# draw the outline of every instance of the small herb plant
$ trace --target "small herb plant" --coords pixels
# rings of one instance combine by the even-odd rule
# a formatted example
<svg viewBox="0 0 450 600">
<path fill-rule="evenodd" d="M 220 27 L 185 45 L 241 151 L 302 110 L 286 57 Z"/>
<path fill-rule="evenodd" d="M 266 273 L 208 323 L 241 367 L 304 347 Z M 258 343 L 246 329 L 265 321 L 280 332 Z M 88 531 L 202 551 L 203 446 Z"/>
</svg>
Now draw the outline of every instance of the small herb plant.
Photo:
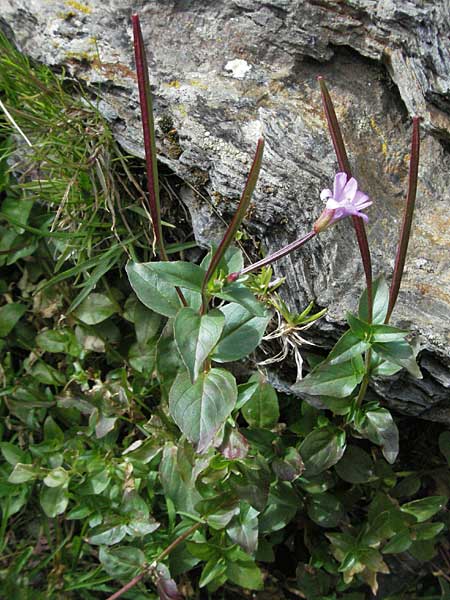
<svg viewBox="0 0 450 600">
<path fill-rule="evenodd" d="M 390 411 L 369 396 L 370 378 L 390 376 L 405 368 L 415 377 L 422 377 L 407 332 L 389 325 L 402 279 L 415 202 L 419 159 L 419 119 L 413 119 L 409 181 L 404 218 L 391 286 L 380 276 L 373 280 L 369 246 L 364 225 L 371 202 L 353 177 L 331 99 L 324 81 L 319 78 L 325 113 L 339 166 L 332 189 L 321 192 L 326 206 L 308 234 L 248 267 L 233 242 L 247 212 L 263 160 L 264 140 L 260 138 L 238 208 L 219 246 L 210 248 L 200 264 L 169 259 L 162 228 L 152 106 L 144 46 L 138 16 L 132 17 L 149 190 L 148 203 L 158 260 L 149 262 L 128 261 L 126 271 L 133 294 L 123 281 L 108 282 L 107 295 L 89 289 L 75 307 L 69 296 L 66 316 L 54 311 L 41 314 L 33 308 L 23 280 L 30 267 L 19 262 L 22 273 L 0 287 L 5 302 L 0 308 L 0 338 L 3 422 L 0 448 L 5 461 L 0 467 L 1 544 L 11 558 L 9 568 L 0 571 L 0 579 L 10 597 L 40 587 L 44 598 L 151 598 L 147 582 L 161 600 L 181 600 L 194 585 L 212 597 L 237 587 L 258 590 L 271 583 L 270 567 L 281 548 L 289 550 L 291 579 L 276 592 L 279 599 L 283 588 L 309 600 L 365 600 L 367 585 L 376 594 L 379 574 L 389 574 L 389 555 L 408 552 L 417 561 L 432 561 L 447 556 L 443 540 L 450 521 L 444 511 L 449 488 L 449 433 L 442 431 L 430 471 L 395 462 L 399 451 L 399 432 Z M 348 329 L 325 358 L 308 353 L 309 373 L 302 378 L 301 333 L 325 312 L 313 313 L 313 304 L 299 315 L 292 314 L 276 292 L 281 282 L 271 282 L 271 264 L 348 216 L 352 219 L 367 281 L 356 314 L 347 314 Z M 298 370 L 293 396 L 278 394 L 261 368 L 247 377 L 237 377 L 235 365 L 256 351 L 263 340 L 282 339 L 281 359 L 293 347 Z M 431 564 L 439 579 L 442 595 L 426 595 L 434 587 L 408 580 L 390 600 L 413 597 L 444 599 L 450 587 L 439 562 Z M 13 530 L 27 531 L 30 511 L 41 519 L 38 545 L 21 544 Z"/>
</svg>

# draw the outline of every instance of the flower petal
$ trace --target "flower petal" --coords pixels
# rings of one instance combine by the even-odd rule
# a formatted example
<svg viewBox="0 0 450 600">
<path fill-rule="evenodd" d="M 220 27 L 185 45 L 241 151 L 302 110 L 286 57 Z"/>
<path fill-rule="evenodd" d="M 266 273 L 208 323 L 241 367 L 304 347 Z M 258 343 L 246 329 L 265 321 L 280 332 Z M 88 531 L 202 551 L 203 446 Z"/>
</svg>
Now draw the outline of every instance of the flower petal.
<svg viewBox="0 0 450 600">
<path fill-rule="evenodd" d="M 335 174 L 333 190 L 333 196 L 336 200 L 340 200 L 343 191 L 347 182 L 347 174 L 342 172 Z"/>
<path fill-rule="evenodd" d="M 343 203 L 338 201 L 333 197 L 331 197 L 327 200 L 326 207 L 327 209 L 336 210 L 334 209 L 339 209 L 343 207 Z"/>
<path fill-rule="evenodd" d="M 358 190 L 358 185 L 356 179 L 352 177 L 347 182 L 343 191 L 343 197 L 344 195 L 346 201 L 349 201 L 353 203 Z"/>
<path fill-rule="evenodd" d="M 332 193 L 330 189 L 323 189 L 321 192 L 320 197 L 322 201 L 324 201 L 332 197 Z"/>
</svg>

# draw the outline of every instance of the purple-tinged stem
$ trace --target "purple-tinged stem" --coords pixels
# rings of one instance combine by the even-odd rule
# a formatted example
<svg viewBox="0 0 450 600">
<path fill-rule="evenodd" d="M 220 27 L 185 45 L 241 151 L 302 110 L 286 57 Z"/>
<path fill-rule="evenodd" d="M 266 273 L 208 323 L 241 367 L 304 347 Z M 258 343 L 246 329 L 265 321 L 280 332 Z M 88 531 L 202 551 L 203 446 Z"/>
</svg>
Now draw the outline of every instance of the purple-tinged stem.
<svg viewBox="0 0 450 600">
<path fill-rule="evenodd" d="M 388 323 L 396 303 L 403 275 L 405 263 L 411 231 L 413 216 L 414 212 L 417 188 L 418 174 L 420 151 L 420 117 L 413 117 L 413 127 L 410 158 L 408 187 L 406 203 L 396 257 L 392 281 L 390 288 L 388 309 L 385 322 Z"/>
<path fill-rule="evenodd" d="M 290 253 L 296 250 L 302 246 L 316 235 L 316 231 L 311 231 L 302 238 L 298 239 L 282 248 L 274 253 L 264 258 L 257 262 L 250 265 L 245 268 L 238 274 L 231 274 L 237 276 L 232 278 L 234 281 L 239 276 L 244 275 L 259 269 L 272 263 L 276 261 Z"/>
<path fill-rule="evenodd" d="M 203 281 L 202 288 L 202 295 L 203 299 L 202 312 L 206 309 L 206 290 L 209 280 L 210 280 L 228 248 L 232 242 L 247 212 L 260 172 L 264 148 L 264 138 L 259 138 L 254 158 L 239 204 L 231 222 L 211 260 Z"/>
<path fill-rule="evenodd" d="M 140 25 L 139 15 L 133 14 L 132 19 L 135 58 L 142 122 L 147 178 L 148 185 L 149 207 L 156 243 L 161 260 L 167 261 L 168 259 L 164 243 L 160 213 L 159 184 L 156 151 L 152 99 L 148 71 L 147 58 Z M 177 287 L 176 290 L 181 301 L 186 307 L 187 303 L 181 290 Z"/>
<path fill-rule="evenodd" d="M 323 77 L 319 76 L 318 79 L 321 91 L 324 110 L 333 144 L 340 170 L 346 173 L 349 179 L 352 175 L 350 165 L 341 132 L 332 101 Z M 352 220 L 358 243 L 365 273 L 367 293 L 369 322 L 372 320 L 373 302 L 372 277 L 372 267 L 370 251 L 363 219 L 360 217 L 352 216 Z"/>
</svg>

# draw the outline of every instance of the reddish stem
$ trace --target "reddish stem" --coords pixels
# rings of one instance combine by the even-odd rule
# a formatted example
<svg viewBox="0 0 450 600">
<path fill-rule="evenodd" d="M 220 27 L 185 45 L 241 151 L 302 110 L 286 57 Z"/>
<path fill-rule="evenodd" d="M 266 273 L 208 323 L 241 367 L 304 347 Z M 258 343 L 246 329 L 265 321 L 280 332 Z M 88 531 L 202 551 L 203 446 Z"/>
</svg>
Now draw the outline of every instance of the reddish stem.
<svg viewBox="0 0 450 600">
<path fill-rule="evenodd" d="M 329 130 L 340 170 L 346 173 L 349 179 L 352 175 L 350 165 L 342 135 L 331 98 L 324 80 L 321 76 L 318 79 L 321 90 L 323 104 Z M 369 323 L 372 319 L 373 305 L 372 274 L 372 267 L 370 251 L 363 219 L 360 217 L 352 216 L 352 220 L 356 235 L 363 264 L 366 280 Z"/>
<path fill-rule="evenodd" d="M 390 288 L 388 311 L 384 322 L 388 323 L 397 300 L 403 274 L 410 236 L 415 205 L 417 186 L 420 151 L 420 117 L 415 116 L 413 119 L 413 127 L 410 158 L 408 188 L 406 203 L 396 257 L 392 281 Z"/>
<path fill-rule="evenodd" d="M 302 246 L 316 235 L 316 231 L 311 231 L 303 237 L 285 246 L 279 250 L 255 263 L 252 264 L 243 269 L 238 276 L 247 274 L 274 262 L 285 256 L 290 253 L 296 250 Z M 236 279 L 236 277 L 232 279 Z"/>
<path fill-rule="evenodd" d="M 149 199 L 148 203 L 156 242 L 161 260 L 167 261 L 168 259 L 164 243 L 160 213 L 159 185 L 154 126 L 152 101 L 145 47 L 143 40 L 140 24 L 139 15 L 133 14 L 132 19 L 135 58 L 142 122 Z M 183 305 L 188 306 L 184 296 L 179 287 L 175 288 Z"/>
</svg>

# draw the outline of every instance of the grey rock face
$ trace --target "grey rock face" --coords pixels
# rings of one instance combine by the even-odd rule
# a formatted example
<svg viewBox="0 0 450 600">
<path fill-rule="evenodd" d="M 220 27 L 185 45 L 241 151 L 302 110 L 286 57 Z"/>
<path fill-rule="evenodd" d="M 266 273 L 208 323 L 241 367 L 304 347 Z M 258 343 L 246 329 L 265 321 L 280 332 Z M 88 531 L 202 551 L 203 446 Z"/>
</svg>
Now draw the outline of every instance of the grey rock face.
<svg viewBox="0 0 450 600">
<path fill-rule="evenodd" d="M 58 0 L 2 0 L 2 20 L 13 31 L 17 44 L 27 55 L 51 65 L 66 65 L 74 75 L 95 87 L 102 98 L 102 110 L 111 122 L 118 140 L 132 153 L 143 156 L 136 83 L 133 72 L 130 14 L 139 11 L 148 51 L 157 118 L 171 119 L 180 137 L 176 145 L 161 132 L 159 143 L 160 158 L 194 187 L 201 182 L 208 198 L 193 195 L 187 189 L 184 199 L 192 214 L 195 233 L 200 242 L 219 236 L 223 225 L 216 213 L 229 218 L 240 195 L 259 134 L 267 138 L 264 164 L 249 228 L 269 253 L 307 232 L 321 211 L 320 190 L 331 185 L 337 166 L 324 119 L 316 77 L 325 76 L 334 100 L 353 168 L 361 188 L 373 198 L 368 229 L 375 271 L 391 277 L 406 188 L 411 114 L 423 116 L 422 154 L 416 216 L 406 271 L 393 323 L 414 329 L 425 350 L 422 363 L 425 379 L 417 383 L 402 375 L 398 381 L 378 384 L 376 391 L 406 412 L 450 422 L 450 256 L 450 3 L 446 0 L 230 0 L 206 2 L 202 0 L 91 0 L 77 3 Z M 329 306 L 328 325 L 341 322 L 347 310 L 354 309 L 365 280 L 351 223 L 344 221 L 277 265 L 276 272 L 287 276 L 284 293 L 290 305 L 300 307 L 313 298 L 320 306 Z"/>
</svg>

